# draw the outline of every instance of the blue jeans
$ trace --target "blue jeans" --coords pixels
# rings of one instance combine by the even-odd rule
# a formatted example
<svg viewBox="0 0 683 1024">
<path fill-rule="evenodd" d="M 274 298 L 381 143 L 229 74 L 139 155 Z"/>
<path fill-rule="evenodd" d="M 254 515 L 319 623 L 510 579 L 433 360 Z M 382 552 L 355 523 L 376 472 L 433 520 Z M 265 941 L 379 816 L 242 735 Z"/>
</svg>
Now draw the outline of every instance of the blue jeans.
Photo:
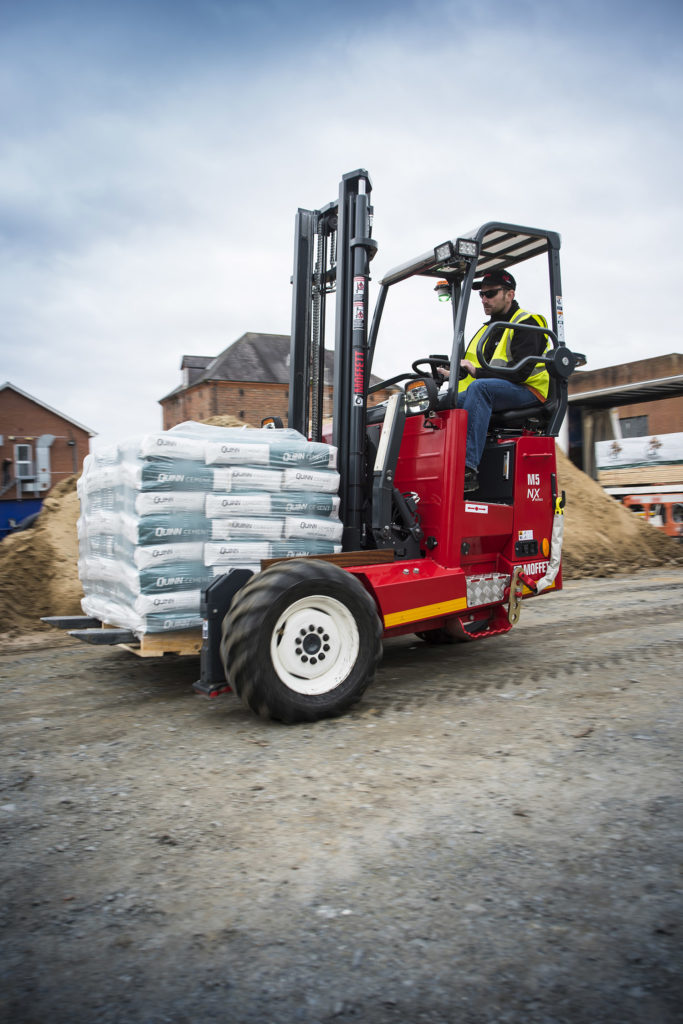
<svg viewBox="0 0 683 1024">
<path fill-rule="evenodd" d="M 458 398 L 457 407 L 465 409 L 468 414 L 466 450 L 466 465 L 474 469 L 478 468 L 484 449 L 489 422 L 492 412 L 515 409 L 535 403 L 541 406 L 541 402 L 527 387 L 499 378 L 484 378 L 473 381 L 462 395 Z"/>
</svg>

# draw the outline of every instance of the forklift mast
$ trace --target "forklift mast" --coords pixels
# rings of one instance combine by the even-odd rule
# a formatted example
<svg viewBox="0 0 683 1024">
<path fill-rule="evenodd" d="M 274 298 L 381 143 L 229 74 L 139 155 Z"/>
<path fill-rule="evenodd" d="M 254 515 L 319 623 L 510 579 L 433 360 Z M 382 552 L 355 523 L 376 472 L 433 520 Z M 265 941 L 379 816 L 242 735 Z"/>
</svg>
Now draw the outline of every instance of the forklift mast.
<svg viewBox="0 0 683 1024">
<path fill-rule="evenodd" d="M 368 344 L 368 301 L 369 265 L 378 248 L 371 236 L 373 211 L 370 202 L 372 185 L 367 171 L 360 169 L 344 175 L 340 183 L 338 200 L 316 211 L 299 209 L 296 217 L 290 359 L 289 425 L 314 441 L 322 439 L 325 374 L 326 295 L 336 292 L 334 354 L 332 442 L 338 449 L 340 480 L 341 517 L 344 527 L 342 542 L 344 550 L 357 550 L 361 548 L 362 517 L 366 483 L 364 477 L 366 400 L 369 375 Z"/>
</svg>

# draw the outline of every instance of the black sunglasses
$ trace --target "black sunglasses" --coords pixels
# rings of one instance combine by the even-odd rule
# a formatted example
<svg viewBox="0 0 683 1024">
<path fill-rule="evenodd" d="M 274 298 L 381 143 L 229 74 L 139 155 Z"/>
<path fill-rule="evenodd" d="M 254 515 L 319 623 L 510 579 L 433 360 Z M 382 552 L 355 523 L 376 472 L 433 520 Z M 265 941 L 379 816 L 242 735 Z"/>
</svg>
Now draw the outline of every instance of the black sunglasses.
<svg viewBox="0 0 683 1024">
<path fill-rule="evenodd" d="M 501 289 L 502 291 L 502 286 L 496 288 L 485 290 L 481 290 L 480 294 L 482 298 L 493 298 Z"/>
</svg>

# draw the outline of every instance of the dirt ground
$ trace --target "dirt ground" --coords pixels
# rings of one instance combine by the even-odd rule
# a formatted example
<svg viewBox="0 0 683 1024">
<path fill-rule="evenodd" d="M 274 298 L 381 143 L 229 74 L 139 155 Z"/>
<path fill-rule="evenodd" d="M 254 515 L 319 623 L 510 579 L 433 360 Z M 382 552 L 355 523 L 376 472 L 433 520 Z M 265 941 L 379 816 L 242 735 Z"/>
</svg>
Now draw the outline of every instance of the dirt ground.
<svg viewBox="0 0 683 1024">
<path fill-rule="evenodd" d="M 146 661 L 120 649 L 88 647 L 60 635 L 37 635 L 0 654 L 2 885 L 0 1019 L 15 1022 L 174 1024 L 199 1021 L 513 1024 L 670 1024 L 681 1019 L 681 655 L 683 651 L 683 568 L 568 582 L 564 591 L 524 602 L 520 622 L 510 634 L 484 642 L 438 648 L 405 636 L 388 642 L 377 679 L 353 714 L 311 726 L 288 728 L 254 718 L 229 694 L 209 703 L 191 692 L 197 660 Z"/>
<path fill-rule="evenodd" d="M 186 1024 L 199 1021 L 401 1024 L 673 1024 L 681 1021 L 681 655 L 683 651 L 683 571 L 678 548 L 620 507 L 564 460 L 559 482 L 568 492 L 564 590 L 523 602 L 520 622 L 509 634 L 484 642 L 433 648 L 410 636 L 388 641 L 377 679 L 352 714 L 311 726 L 287 727 L 255 719 L 229 694 L 210 702 L 192 693 L 199 659 L 141 659 L 121 649 L 88 647 L 36 624 L 36 614 L 79 612 L 74 481 L 52 494 L 35 528 L 0 546 L 0 843 L 0 1020 L 29 1024 Z"/>
</svg>

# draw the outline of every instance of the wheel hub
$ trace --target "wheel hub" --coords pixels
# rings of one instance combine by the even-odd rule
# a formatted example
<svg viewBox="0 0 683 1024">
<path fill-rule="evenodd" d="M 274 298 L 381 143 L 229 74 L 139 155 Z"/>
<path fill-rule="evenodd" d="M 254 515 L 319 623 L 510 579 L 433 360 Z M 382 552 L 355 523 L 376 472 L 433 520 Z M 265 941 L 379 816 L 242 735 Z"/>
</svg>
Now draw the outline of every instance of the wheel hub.
<svg viewBox="0 0 683 1024">
<path fill-rule="evenodd" d="M 272 636 L 271 651 L 274 667 L 282 681 L 295 691 L 308 694 L 324 693 L 342 683 L 358 655 L 359 644 L 357 627 L 352 615 L 343 603 L 333 598 L 321 595 L 307 598 L 293 604 L 279 618 Z"/>
<path fill-rule="evenodd" d="M 295 640 L 295 652 L 305 662 L 307 658 L 313 658 L 317 657 L 321 660 L 325 660 L 326 655 L 330 650 L 330 635 L 324 630 L 322 626 L 318 626 L 316 630 L 309 627 L 308 631 L 302 628 Z"/>
</svg>

